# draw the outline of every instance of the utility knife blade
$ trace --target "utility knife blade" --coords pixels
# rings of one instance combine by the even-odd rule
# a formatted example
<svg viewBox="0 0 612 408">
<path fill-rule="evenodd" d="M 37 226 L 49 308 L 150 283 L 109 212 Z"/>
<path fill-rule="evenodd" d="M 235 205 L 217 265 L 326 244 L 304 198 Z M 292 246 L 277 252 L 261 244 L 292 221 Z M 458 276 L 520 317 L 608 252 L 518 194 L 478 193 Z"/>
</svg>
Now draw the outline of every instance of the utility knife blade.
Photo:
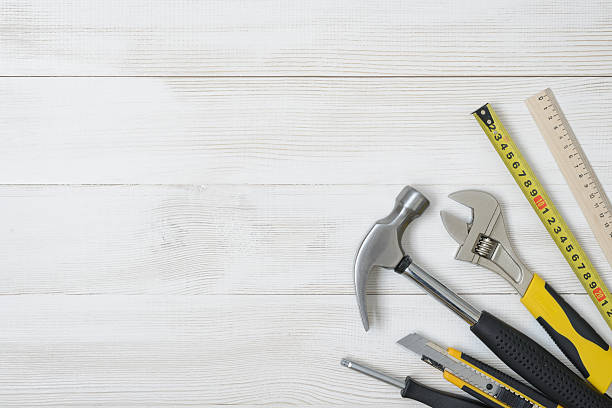
<svg viewBox="0 0 612 408">
<path fill-rule="evenodd" d="M 447 350 L 425 338 L 415 333 L 405 337 L 398 341 L 399 344 L 408 349 L 421 356 L 422 360 L 443 372 L 447 370 L 464 381 L 476 387 L 489 395 L 494 396 L 500 391 L 501 386 L 500 384 L 485 377 L 470 367 L 463 364 L 448 354 Z"/>
</svg>

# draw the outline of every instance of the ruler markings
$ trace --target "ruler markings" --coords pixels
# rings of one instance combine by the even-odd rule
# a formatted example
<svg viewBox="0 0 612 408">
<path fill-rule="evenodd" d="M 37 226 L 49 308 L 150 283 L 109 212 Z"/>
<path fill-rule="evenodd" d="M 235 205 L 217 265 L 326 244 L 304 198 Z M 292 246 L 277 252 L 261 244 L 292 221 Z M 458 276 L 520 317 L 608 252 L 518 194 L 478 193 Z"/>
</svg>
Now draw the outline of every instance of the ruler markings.
<svg viewBox="0 0 612 408">
<path fill-rule="evenodd" d="M 612 297 L 595 268 L 567 225 L 518 148 L 489 104 L 475 110 L 474 115 L 500 157 L 559 249 L 608 325 L 612 328 Z M 554 117 L 548 113 L 540 112 L 543 120 L 547 123 L 550 129 L 555 129 L 555 135 L 563 138 L 564 131 L 570 132 L 562 122 L 554 124 Z M 562 151 L 562 147 L 557 143 L 557 153 L 568 159 L 576 159 L 588 164 L 585 160 L 580 159 L 580 155 L 569 154 Z M 579 183 L 584 186 L 590 184 L 583 180 Z"/>
<path fill-rule="evenodd" d="M 526 103 L 539 129 L 555 159 L 586 219 L 609 263 L 612 267 L 612 215 L 610 211 L 611 205 L 589 162 L 551 89 L 547 89 L 527 99 Z M 557 118 L 553 121 L 548 112 L 552 108 L 557 114 Z M 604 289 L 603 282 L 600 282 Z"/>
</svg>

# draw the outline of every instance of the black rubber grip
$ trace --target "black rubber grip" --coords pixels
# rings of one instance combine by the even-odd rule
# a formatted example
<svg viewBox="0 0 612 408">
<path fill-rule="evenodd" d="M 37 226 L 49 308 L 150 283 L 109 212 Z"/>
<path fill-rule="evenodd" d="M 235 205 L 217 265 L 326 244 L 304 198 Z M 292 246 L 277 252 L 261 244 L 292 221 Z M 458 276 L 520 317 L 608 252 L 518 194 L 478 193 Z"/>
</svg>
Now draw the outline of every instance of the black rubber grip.
<svg viewBox="0 0 612 408">
<path fill-rule="evenodd" d="M 538 391 L 511 377 L 484 363 L 464 353 L 461 354 L 462 359 L 476 367 L 482 371 L 499 380 L 535 401 L 541 406 L 545 408 L 557 408 L 558 404 L 542 394 Z"/>
<path fill-rule="evenodd" d="M 472 332 L 509 367 L 556 402 L 567 408 L 612 408 L 612 399 L 598 393 L 546 350 L 530 338 L 487 312 L 482 312 L 482 316 L 476 324 L 471 327 Z"/>
<path fill-rule="evenodd" d="M 482 408 L 486 406 L 474 400 L 473 400 L 433 389 L 423 385 L 407 377 L 404 388 L 402 389 L 401 394 L 403 398 L 412 399 L 423 403 L 434 408 Z"/>
<path fill-rule="evenodd" d="M 572 326 L 582 337 L 599 346 L 602 350 L 607 351 L 610 347 L 606 342 L 584 318 L 577 312 L 546 282 L 545 288 L 563 310 L 570 321 Z"/>
<path fill-rule="evenodd" d="M 587 340 L 595 344 L 604 351 L 608 351 L 610 347 L 578 312 L 577 312 L 549 285 L 545 283 L 545 289 L 561 308 L 567 317 L 571 325 L 578 334 Z M 559 348 L 585 378 L 589 378 L 591 375 L 582 359 L 578 350 L 571 340 L 555 330 L 546 319 L 540 316 L 537 320 Z"/>
<path fill-rule="evenodd" d="M 575 345 L 569 339 L 558 332 L 542 317 L 538 317 L 537 320 L 557 346 L 579 371 L 585 379 L 586 378 L 590 377 L 590 373 L 585 366 Z"/>
<path fill-rule="evenodd" d="M 488 407 L 493 408 L 505 408 L 502 405 L 497 403 L 482 395 L 477 392 L 466 386 L 463 386 L 462 389 L 464 392 L 472 396 L 482 402 Z"/>
</svg>

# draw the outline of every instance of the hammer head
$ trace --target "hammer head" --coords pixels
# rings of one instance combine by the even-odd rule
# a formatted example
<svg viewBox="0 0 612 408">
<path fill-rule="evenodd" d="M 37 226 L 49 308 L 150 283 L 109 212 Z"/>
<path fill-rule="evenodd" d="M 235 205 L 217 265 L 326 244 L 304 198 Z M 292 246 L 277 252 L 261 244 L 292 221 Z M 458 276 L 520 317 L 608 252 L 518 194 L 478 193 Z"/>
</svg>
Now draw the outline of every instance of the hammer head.
<svg viewBox="0 0 612 408">
<path fill-rule="evenodd" d="M 425 196 L 411 186 L 405 186 L 397 197 L 395 206 L 389 215 L 377 221 L 367 234 L 358 251 L 355 262 L 354 269 L 355 288 L 358 305 L 365 330 L 368 331 L 369 327 L 366 298 L 366 288 L 368 276 L 372 268 L 376 266 L 393 270 L 405 255 L 401 245 L 401 239 L 409 223 L 421 215 L 430 203 Z"/>
</svg>

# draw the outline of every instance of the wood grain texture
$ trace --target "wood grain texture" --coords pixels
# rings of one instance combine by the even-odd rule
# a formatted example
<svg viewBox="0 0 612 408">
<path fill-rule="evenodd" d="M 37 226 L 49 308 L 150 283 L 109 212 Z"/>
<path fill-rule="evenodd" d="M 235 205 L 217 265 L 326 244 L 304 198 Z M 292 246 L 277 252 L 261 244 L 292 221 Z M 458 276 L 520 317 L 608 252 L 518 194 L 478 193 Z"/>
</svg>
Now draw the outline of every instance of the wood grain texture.
<svg viewBox="0 0 612 408">
<path fill-rule="evenodd" d="M 552 86 L 605 190 L 612 188 L 610 137 L 612 100 L 612 3 L 552 1 L 364 1 L 208 0 L 0 1 L 0 406 L 113 407 L 243 407 L 286 406 L 337 407 L 423 406 L 400 399 L 397 390 L 341 367 L 338 360 L 347 356 L 398 377 L 407 375 L 442 390 L 453 391 L 438 372 L 392 343 L 412 331 L 467 352 L 508 372 L 470 333 L 466 325 L 409 282 L 391 273 L 375 272 L 368 287 L 371 331 L 363 334 L 353 294 L 352 266 L 356 248 L 373 221 L 387 214 L 403 184 L 413 184 L 431 198 L 431 209 L 411 226 L 403 242 L 418 263 L 477 306 L 497 314 L 541 342 L 565 361 L 504 280 L 483 269 L 452 259 L 456 247 L 439 222 L 438 211 L 445 207 L 465 216 L 467 211 L 445 197 L 461 188 L 483 188 L 500 198 L 513 245 L 526 264 L 545 278 L 611 343 L 612 335 L 469 113 L 486 102 L 492 103 L 607 283 L 612 285 L 612 273 L 524 105 L 525 97 Z"/>
<path fill-rule="evenodd" d="M 237 295 L 229 296 L 135 296 L 125 295 L 91 296 L 0 296 L 0 357 L 4 363 L 0 375 L 0 405 L 5 406 L 178 406 L 182 405 L 211 406 L 231 405 L 250 406 L 387 406 L 419 407 L 418 403 L 401 400 L 396 389 L 340 367 L 339 359 L 350 357 L 399 377 L 410 375 L 426 384 L 451 391 L 439 373 L 393 342 L 414 330 L 446 346 L 454 346 L 503 370 L 501 363 L 475 339 L 463 322 L 427 296 L 372 296 L 376 305 L 371 332 L 364 334 L 352 295 L 302 296 Z M 489 295 L 475 299 L 554 351 L 544 332 L 512 295 Z M 570 296 L 579 312 L 586 312 L 589 306 L 586 296 Z M 593 323 L 610 340 L 601 318 Z"/>
<path fill-rule="evenodd" d="M 353 257 L 363 237 L 374 221 L 387 215 L 401 186 L 280 186 L 5 186 L 0 189 L 0 294 L 218 294 L 353 294 Z M 448 193 L 465 188 L 480 188 L 495 194 L 501 202 L 512 242 L 525 263 L 563 293 L 585 293 L 531 208 L 514 185 L 479 186 L 469 185 L 418 185 L 433 203 L 422 218 L 410 225 L 404 240 L 409 252 L 416 262 L 459 293 L 515 293 L 506 281 L 486 269 L 452 259 L 458 246 L 443 229 L 438 212 L 445 208 L 468 220 L 470 210 L 445 197 Z M 612 285 L 612 273 L 576 204 L 569 200 L 559 200 L 559 207 L 605 281 Z M 385 294 L 421 294 L 421 290 L 412 283 L 399 278 L 396 274 L 380 272 L 372 275 L 370 292 Z M 564 185 L 550 190 L 553 199 L 572 196 Z"/>
<path fill-rule="evenodd" d="M 590 78 L 498 78 L 430 79 L 366 78 L 337 79 L 67 78 L 0 78 L 0 98 L 12 102 L 3 107 L 0 125 L 3 147 L 0 151 L 0 183 L 23 183 L 272 184 L 391 184 L 444 182 L 448 184 L 485 184 L 513 182 L 470 112 L 487 102 L 491 102 L 545 186 L 565 183 L 524 103 L 525 97 L 551 85 L 603 185 L 612 185 L 612 169 L 607 162 L 612 151 L 608 129 L 612 128 L 612 79 Z"/>
<path fill-rule="evenodd" d="M 296 2 L 276 0 L 257 1 L 219 0 L 201 2 L 186 0 L 170 0 L 151 2 L 142 0 L 84 1 L 5 1 L 1 2 L 0 75 L 247 75 L 415 75 L 419 76 L 478 75 L 610 75 L 612 31 L 612 5 L 606 1 L 568 2 L 563 0 L 545 1 L 524 1 L 482 0 L 460 3 L 449 0 L 433 2 L 425 0 L 414 1 L 388 0 L 377 2 L 358 0 Z"/>
</svg>

